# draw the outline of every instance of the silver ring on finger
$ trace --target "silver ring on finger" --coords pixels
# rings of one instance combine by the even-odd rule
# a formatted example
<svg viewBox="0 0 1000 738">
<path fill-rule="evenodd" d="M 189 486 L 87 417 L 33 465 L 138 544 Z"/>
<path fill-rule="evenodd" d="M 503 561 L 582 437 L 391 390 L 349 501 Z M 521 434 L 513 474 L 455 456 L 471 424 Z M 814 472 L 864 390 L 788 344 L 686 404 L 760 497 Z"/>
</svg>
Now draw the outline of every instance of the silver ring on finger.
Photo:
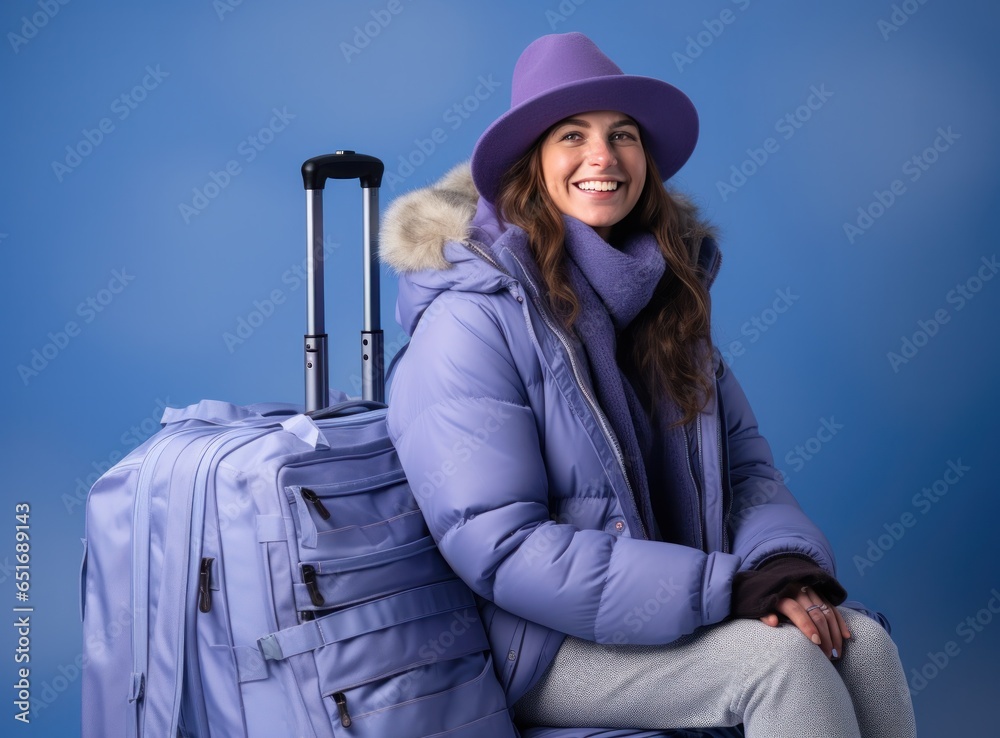
<svg viewBox="0 0 1000 738">
<path fill-rule="evenodd" d="M 824 606 L 822 605 L 813 605 L 807 608 L 806 607 L 806 612 L 809 613 L 813 611 L 818 609 L 822 611 L 824 610 Z"/>
</svg>

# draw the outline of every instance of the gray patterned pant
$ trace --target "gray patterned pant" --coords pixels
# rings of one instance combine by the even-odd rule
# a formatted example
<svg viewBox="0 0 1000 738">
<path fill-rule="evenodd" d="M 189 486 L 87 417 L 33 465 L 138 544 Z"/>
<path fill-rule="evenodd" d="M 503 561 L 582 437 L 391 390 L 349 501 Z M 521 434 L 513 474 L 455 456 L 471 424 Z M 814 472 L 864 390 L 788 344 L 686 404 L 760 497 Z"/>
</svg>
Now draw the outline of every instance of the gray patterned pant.
<svg viewBox="0 0 1000 738">
<path fill-rule="evenodd" d="M 514 707 L 517 722 L 527 725 L 656 729 L 717 727 L 744 724 L 747 738 L 912 738 L 916 733 L 911 699 L 896 647 L 882 626 L 857 611 L 840 608 L 852 635 L 839 662 L 831 662 L 791 624 L 772 628 L 754 620 L 735 620 L 701 630 L 666 646 L 603 645 L 568 637 L 545 675 Z"/>
</svg>

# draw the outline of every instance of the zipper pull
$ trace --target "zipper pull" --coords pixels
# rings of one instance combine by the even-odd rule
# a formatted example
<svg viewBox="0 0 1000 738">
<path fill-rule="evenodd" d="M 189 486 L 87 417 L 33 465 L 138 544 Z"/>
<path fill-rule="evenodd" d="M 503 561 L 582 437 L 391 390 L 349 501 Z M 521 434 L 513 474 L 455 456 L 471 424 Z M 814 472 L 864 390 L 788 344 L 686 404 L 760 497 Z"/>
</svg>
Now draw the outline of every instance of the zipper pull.
<svg viewBox="0 0 1000 738">
<path fill-rule="evenodd" d="M 331 517 L 330 513 L 316 493 L 312 490 L 307 488 L 301 488 L 301 494 L 304 500 L 312 504 L 317 512 L 323 520 L 327 520 Z"/>
<path fill-rule="evenodd" d="M 337 692 L 332 695 L 335 702 L 336 703 L 342 726 L 346 728 L 351 726 L 352 721 L 348 711 L 346 697 L 343 692 Z"/>
<path fill-rule="evenodd" d="M 212 608 L 211 579 L 211 569 L 214 558 L 206 557 L 201 560 L 199 579 L 199 609 L 202 613 L 206 613 L 210 612 Z"/>
<path fill-rule="evenodd" d="M 314 566 L 303 564 L 302 569 L 303 582 L 306 586 L 313 604 L 317 606 L 321 606 L 325 604 L 325 600 L 319 589 L 316 579 L 316 572 Z"/>
</svg>

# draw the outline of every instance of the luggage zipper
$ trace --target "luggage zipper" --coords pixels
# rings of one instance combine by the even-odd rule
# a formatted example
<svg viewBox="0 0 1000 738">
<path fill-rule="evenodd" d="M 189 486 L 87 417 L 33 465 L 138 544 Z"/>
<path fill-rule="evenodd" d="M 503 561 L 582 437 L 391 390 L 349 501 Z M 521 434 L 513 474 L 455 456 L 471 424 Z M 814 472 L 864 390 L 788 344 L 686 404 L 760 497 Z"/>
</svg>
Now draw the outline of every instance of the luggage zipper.
<svg viewBox="0 0 1000 738">
<path fill-rule="evenodd" d="M 343 692 L 337 692 L 332 695 L 332 697 L 337 707 L 342 726 L 346 728 L 351 726 L 352 721 L 348 711 L 346 697 Z"/>
<path fill-rule="evenodd" d="M 331 516 L 329 511 L 318 496 L 313 490 L 303 487 L 301 490 L 301 495 L 303 499 L 313 505 L 316 511 L 323 520 L 328 520 Z"/>
<path fill-rule="evenodd" d="M 199 612 L 206 613 L 210 612 L 212 608 L 211 579 L 211 570 L 214 558 L 208 557 L 204 557 L 201 561 L 199 576 Z"/>
<path fill-rule="evenodd" d="M 192 443 L 201 436 L 219 435 L 201 449 L 197 464 L 198 471 L 207 460 L 210 467 L 215 456 L 231 439 L 248 436 L 250 432 L 240 429 L 228 430 L 220 434 L 217 427 L 206 428 L 198 426 L 179 429 L 164 436 L 150 447 L 140 466 L 133 509 L 132 576 L 132 597 L 134 617 L 132 624 L 132 690 L 128 700 L 135 704 L 130 714 L 127 736 L 131 738 L 146 734 L 168 734 L 176 731 L 179 717 L 179 704 L 174 705 L 172 714 L 164 713 L 160 692 L 154 691 L 156 699 L 144 693 L 149 667 L 149 608 L 150 584 L 149 580 L 151 508 L 151 478 L 167 445 L 183 436 L 191 436 L 187 443 Z M 190 544 L 191 530 L 201 530 L 204 513 L 204 481 L 191 480 L 195 495 L 190 502 L 191 518 L 184 531 Z M 174 664 L 183 664 L 188 643 L 182 633 L 175 633 L 178 642 L 172 644 L 179 652 Z M 183 676 L 183 666 L 174 666 L 174 694 L 181 694 Z M 180 629 L 184 624 L 183 610 L 170 615 L 181 615 L 175 625 Z M 147 713 L 149 705 L 139 706 L 152 700 L 156 703 Z M 163 729 L 168 720 L 171 728 Z M 170 601 L 169 606 L 174 607 L 176 603 Z M 196 703 L 202 697 L 194 696 Z"/>
<path fill-rule="evenodd" d="M 319 589 L 316 579 L 316 571 L 313 566 L 304 564 L 302 570 L 303 581 L 306 586 L 310 596 L 312 603 L 318 607 L 325 604 L 325 600 Z"/>
<path fill-rule="evenodd" d="M 145 696 L 145 678 L 149 666 L 148 647 L 149 620 L 148 616 L 149 594 L 150 487 L 149 480 L 166 446 L 183 434 L 195 436 L 205 433 L 203 428 L 186 428 L 161 436 L 149 448 L 139 467 L 135 497 L 133 501 L 132 549 L 131 556 L 132 611 L 134 615 L 131 628 L 132 652 L 131 690 L 127 700 L 133 705 L 129 711 L 126 737 L 136 738 L 141 734 L 142 716 L 141 711 Z"/>
</svg>

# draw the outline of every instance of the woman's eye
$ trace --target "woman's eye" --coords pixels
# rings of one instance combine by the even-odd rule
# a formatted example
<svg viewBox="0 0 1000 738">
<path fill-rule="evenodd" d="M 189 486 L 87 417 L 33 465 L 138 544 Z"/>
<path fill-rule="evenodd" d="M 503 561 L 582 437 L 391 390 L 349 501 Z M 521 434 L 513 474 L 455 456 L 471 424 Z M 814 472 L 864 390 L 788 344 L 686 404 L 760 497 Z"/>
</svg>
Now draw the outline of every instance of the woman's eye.
<svg viewBox="0 0 1000 738">
<path fill-rule="evenodd" d="M 623 131 L 613 133 L 610 140 L 615 141 L 620 141 L 633 140 L 634 138 L 630 133 Z"/>
<path fill-rule="evenodd" d="M 563 135 L 563 140 L 572 141 L 576 141 L 582 138 L 580 134 L 575 132 L 571 132 Z"/>
</svg>

